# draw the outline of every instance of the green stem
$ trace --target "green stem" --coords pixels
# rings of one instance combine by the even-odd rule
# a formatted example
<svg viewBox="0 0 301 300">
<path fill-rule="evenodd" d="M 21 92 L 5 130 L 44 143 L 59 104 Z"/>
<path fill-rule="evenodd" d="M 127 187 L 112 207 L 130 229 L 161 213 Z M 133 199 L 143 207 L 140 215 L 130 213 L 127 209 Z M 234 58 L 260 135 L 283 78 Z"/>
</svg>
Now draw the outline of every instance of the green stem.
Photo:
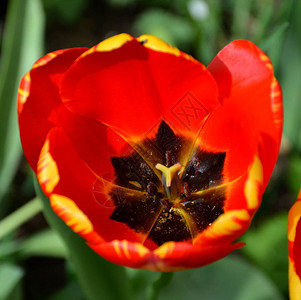
<svg viewBox="0 0 301 300">
<path fill-rule="evenodd" d="M 38 198 L 34 198 L 24 205 L 15 211 L 5 218 L 0 222 L 0 239 L 1 239 L 8 234 L 12 232 L 24 223 L 41 211 L 42 207 Z"/>
<path fill-rule="evenodd" d="M 162 272 L 159 278 L 156 279 L 153 283 L 149 295 L 148 299 L 151 300 L 157 300 L 162 289 L 168 286 L 172 280 L 174 273 L 172 272 Z"/>
</svg>

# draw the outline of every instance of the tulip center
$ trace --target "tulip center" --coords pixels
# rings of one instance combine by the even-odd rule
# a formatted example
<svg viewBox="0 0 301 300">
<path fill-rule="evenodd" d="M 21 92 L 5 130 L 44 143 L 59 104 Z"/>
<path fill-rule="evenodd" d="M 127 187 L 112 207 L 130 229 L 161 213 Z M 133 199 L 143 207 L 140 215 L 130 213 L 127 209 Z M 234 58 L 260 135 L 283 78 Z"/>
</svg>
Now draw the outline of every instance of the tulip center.
<svg viewBox="0 0 301 300">
<path fill-rule="evenodd" d="M 222 174 L 224 165 L 225 153 L 215 153 L 202 150 L 193 140 L 182 135 L 176 135 L 166 122 L 162 121 L 154 138 L 147 138 L 132 146 L 133 150 L 126 156 L 112 157 L 111 161 L 115 171 L 115 179 L 108 195 L 113 202 L 114 208 L 110 218 L 115 221 L 125 223 L 138 234 L 142 236 L 145 243 L 153 243 L 160 245 L 168 241 L 192 241 L 202 231 L 210 225 L 223 211 L 225 196 L 225 187 Z"/>
</svg>

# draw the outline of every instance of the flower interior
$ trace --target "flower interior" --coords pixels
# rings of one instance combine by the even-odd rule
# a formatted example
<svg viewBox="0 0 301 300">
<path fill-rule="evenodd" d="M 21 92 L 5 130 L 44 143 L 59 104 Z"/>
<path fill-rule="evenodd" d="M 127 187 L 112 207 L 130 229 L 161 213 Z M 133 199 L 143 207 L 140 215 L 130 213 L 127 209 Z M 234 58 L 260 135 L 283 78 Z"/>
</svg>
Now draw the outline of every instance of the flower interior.
<svg viewBox="0 0 301 300">
<path fill-rule="evenodd" d="M 197 235 L 209 226 L 217 217 L 223 213 L 226 186 L 223 179 L 223 169 L 226 153 L 215 153 L 203 151 L 197 142 L 188 137 L 175 134 L 172 129 L 165 121 L 161 121 L 153 138 L 147 138 L 132 145 L 130 153 L 126 156 L 112 157 L 111 162 L 115 172 L 115 178 L 106 193 L 113 203 L 114 208 L 110 217 L 114 221 L 125 223 L 138 234 L 140 234 L 143 242 L 150 239 L 155 245 L 159 246 L 168 241 L 183 241 L 192 242 Z M 96 194 L 99 184 L 98 183 L 93 187 Z"/>
</svg>

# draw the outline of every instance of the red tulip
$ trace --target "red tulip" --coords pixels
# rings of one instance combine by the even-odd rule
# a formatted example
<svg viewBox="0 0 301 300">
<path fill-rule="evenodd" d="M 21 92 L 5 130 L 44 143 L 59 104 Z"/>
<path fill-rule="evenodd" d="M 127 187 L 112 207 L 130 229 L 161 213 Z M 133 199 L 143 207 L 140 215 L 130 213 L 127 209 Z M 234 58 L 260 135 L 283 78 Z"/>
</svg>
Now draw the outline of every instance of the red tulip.
<svg viewBox="0 0 301 300">
<path fill-rule="evenodd" d="M 267 184 L 277 158 L 282 130 L 282 100 L 280 87 L 273 74 L 273 69 L 269 58 L 251 42 L 243 40 L 234 41 L 221 50 L 207 68 L 193 58 L 153 36 L 144 35 L 136 39 L 126 33 L 105 40 L 91 49 L 80 48 L 57 51 L 42 57 L 23 78 L 19 92 L 18 107 L 21 138 L 25 154 L 55 212 L 77 233 L 83 237 L 91 248 L 109 261 L 122 265 L 159 271 L 169 271 L 199 267 L 221 258 L 244 244 L 233 242 L 247 230 L 254 214 L 260 205 L 262 194 Z"/>
<path fill-rule="evenodd" d="M 301 295 L 301 190 L 300 190 L 297 201 L 290 210 L 288 218 L 288 228 L 289 262 L 289 292 L 291 300 L 299 300 Z"/>
</svg>

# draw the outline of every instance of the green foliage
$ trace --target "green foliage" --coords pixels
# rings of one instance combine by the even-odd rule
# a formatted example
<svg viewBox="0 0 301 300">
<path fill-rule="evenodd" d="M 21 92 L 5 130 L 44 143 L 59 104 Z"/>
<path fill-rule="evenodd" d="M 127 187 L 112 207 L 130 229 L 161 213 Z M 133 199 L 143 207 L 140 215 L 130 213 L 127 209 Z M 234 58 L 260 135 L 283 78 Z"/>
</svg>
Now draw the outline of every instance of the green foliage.
<svg viewBox="0 0 301 300">
<path fill-rule="evenodd" d="M 4 264 L 0 264 L 0 287 L 1 285 L 0 294 L 0 300 L 21 300 L 22 296 L 20 288 L 20 283 L 24 273 L 21 268 L 15 265 L 7 263 L 2 263 Z"/>
<path fill-rule="evenodd" d="M 48 16 L 49 20 L 58 21 L 62 24 L 71 26 L 78 22 L 82 16 L 82 14 L 86 6 L 87 6 L 88 0 L 63 0 L 65 1 L 57 0 L 43 0 L 43 3 L 45 8 L 48 13 Z"/>
<path fill-rule="evenodd" d="M 250 230 L 240 239 L 247 244 L 242 250 L 245 255 L 249 258 L 269 276 L 275 283 L 283 293 L 287 293 L 287 280 L 288 260 L 287 237 L 287 213 L 282 213 L 267 220 L 257 227 Z"/>
<path fill-rule="evenodd" d="M 172 282 L 168 287 L 163 289 L 158 299 L 160 300 L 167 299 L 181 300 L 183 299 L 196 300 L 203 299 L 218 300 L 222 299 L 241 300 L 266 300 L 268 299 L 279 300 L 283 299 L 276 287 L 261 271 L 243 260 L 234 256 L 230 256 L 210 265 L 202 268 L 186 271 L 176 272 Z"/>
<path fill-rule="evenodd" d="M 42 54 L 43 40 L 44 17 L 39 0 L 11 0 L 9 3 L 6 25 L 3 38 L 2 47 L 0 78 L 0 117 L 1 121 L 0 134 L 0 202 L 3 206 L 2 200 L 8 189 L 17 169 L 21 152 L 17 122 L 16 101 L 18 88 L 21 77 L 29 70 L 31 66 Z"/>
<path fill-rule="evenodd" d="M 295 154 L 294 156 L 293 154 L 289 162 L 287 177 L 286 176 L 287 183 L 291 191 L 296 195 L 297 195 L 300 189 L 301 177 L 301 156 Z"/>
<path fill-rule="evenodd" d="M 67 285 L 47 299 L 48 300 L 64 300 L 68 299 L 77 300 L 83 300 L 84 298 L 84 296 L 80 287 L 77 281 L 75 280 L 71 280 Z"/>
<path fill-rule="evenodd" d="M 67 258 L 67 252 L 64 244 L 60 236 L 50 229 L 45 230 L 41 231 L 34 235 L 28 238 L 22 243 L 20 247 L 20 251 L 19 255 L 23 258 L 34 256 L 45 256 L 50 257 Z"/>
<path fill-rule="evenodd" d="M 169 43 L 178 47 L 187 47 L 189 43 L 193 37 L 194 30 L 190 23 L 184 18 L 176 15 L 164 10 L 152 8 L 140 14 L 137 18 L 133 24 L 133 30 L 135 35 L 147 34 L 151 34 L 157 36 L 162 39 Z"/>
</svg>

